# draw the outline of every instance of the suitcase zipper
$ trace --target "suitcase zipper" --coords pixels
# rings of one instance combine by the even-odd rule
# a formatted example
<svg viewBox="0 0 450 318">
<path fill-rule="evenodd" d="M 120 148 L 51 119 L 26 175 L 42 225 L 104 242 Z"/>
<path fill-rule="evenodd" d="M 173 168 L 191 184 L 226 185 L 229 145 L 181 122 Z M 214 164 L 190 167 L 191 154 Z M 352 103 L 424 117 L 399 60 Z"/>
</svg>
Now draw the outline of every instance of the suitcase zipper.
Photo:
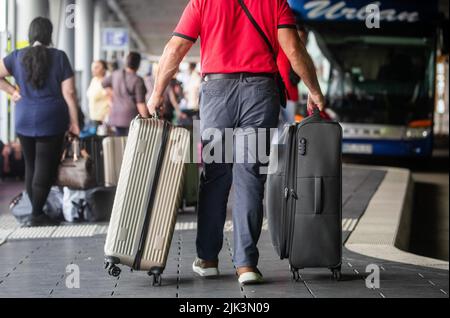
<svg viewBox="0 0 450 318">
<path fill-rule="evenodd" d="M 287 257 L 289 256 L 287 255 L 286 254 L 286 237 L 285 233 L 286 225 L 287 211 L 287 207 L 289 200 L 290 192 L 288 187 L 285 187 L 284 194 L 284 196 L 281 219 L 280 242 L 280 258 L 283 259 Z"/>
<path fill-rule="evenodd" d="M 287 246 L 288 246 L 288 240 L 287 242 L 289 236 L 287 231 L 287 227 L 289 223 L 288 216 L 289 212 L 288 210 L 289 200 L 291 196 L 291 192 L 289 187 L 292 176 L 291 171 L 292 162 L 291 160 L 293 141 L 295 139 L 292 130 L 294 130 L 296 126 L 290 126 L 288 133 L 289 135 L 287 145 L 287 153 L 285 165 L 286 165 L 285 174 L 284 193 L 284 197 L 281 214 L 281 220 L 280 243 L 280 258 L 283 259 L 289 257 Z"/>
<path fill-rule="evenodd" d="M 296 186 L 297 166 L 297 129 L 297 124 L 295 130 L 292 135 L 292 142 L 291 147 L 292 151 L 289 155 L 289 160 L 291 163 L 291 168 L 289 172 L 291 183 L 291 187 L 289 190 L 289 196 L 291 199 L 289 207 L 291 208 L 287 212 L 287 220 L 285 229 L 286 235 L 286 249 L 285 254 L 289 257 L 291 252 L 291 248 L 293 239 L 293 235 L 295 224 L 295 220 L 296 202 L 298 198 Z"/>
</svg>

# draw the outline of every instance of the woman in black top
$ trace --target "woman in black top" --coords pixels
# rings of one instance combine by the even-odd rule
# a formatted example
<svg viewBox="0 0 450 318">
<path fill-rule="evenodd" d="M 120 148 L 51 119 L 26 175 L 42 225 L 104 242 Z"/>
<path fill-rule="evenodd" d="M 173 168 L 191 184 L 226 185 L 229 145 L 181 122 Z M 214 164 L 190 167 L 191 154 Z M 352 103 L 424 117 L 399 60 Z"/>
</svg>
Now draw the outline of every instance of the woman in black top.
<svg viewBox="0 0 450 318">
<path fill-rule="evenodd" d="M 53 27 L 50 20 L 40 17 L 32 21 L 29 30 L 29 47 L 14 51 L 0 62 L 0 89 L 9 94 L 16 103 L 15 107 L 16 115 L 15 122 L 16 130 L 23 149 L 26 167 L 25 172 L 26 189 L 32 203 L 32 215 L 25 225 L 30 226 L 48 225 L 53 223 L 43 212 L 43 208 L 52 185 L 56 176 L 63 145 L 64 135 L 68 130 L 75 135 L 79 135 L 77 104 L 73 70 L 65 53 L 61 51 L 50 47 Z M 10 84 L 6 79 L 7 76 L 14 76 L 18 89 Z"/>
</svg>

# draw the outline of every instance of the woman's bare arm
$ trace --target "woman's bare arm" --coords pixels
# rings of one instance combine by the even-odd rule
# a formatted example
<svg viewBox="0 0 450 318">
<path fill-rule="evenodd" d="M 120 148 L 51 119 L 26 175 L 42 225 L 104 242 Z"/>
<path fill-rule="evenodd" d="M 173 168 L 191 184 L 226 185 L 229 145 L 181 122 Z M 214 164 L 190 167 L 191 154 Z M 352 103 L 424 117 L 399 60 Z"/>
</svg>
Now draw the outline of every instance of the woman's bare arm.
<svg viewBox="0 0 450 318">
<path fill-rule="evenodd" d="M 80 132 L 79 128 L 78 113 L 78 105 L 75 86 L 74 77 L 70 77 L 62 82 L 61 87 L 62 92 L 69 109 L 70 121 L 70 132 L 78 136 Z"/>
<path fill-rule="evenodd" d="M 14 86 L 10 84 L 6 78 L 6 77 L 10 76 L 10 75 L 4 64 L 3 60 L 0 59 L 0 90 L 1 90 L 10 95 L 15 102 L 16 102 L 20 99 L 20 95 L 18 91 Z"/>
</svg>

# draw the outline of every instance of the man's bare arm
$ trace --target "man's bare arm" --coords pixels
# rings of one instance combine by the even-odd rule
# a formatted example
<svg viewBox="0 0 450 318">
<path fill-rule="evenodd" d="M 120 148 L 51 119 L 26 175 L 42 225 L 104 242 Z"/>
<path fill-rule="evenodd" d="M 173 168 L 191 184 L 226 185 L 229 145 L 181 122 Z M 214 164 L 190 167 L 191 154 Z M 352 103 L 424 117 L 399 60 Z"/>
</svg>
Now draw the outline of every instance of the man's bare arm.
<svg viewBox="0 0 450 318">
<path fill-rule="evenodd" d="M 192 46 L 193 42 L 174 35 L 166 46 L 159 62 L 158 71 L 156 75 L 155 83 L 152 95 L 147 105 L 150 114 L 152 114 L 162 105 L 164 92 L 170 81 L 179 69 L 179 65 Z"/>
<path fill-rule="evenodd" d="M 323 110 L 325 102 L 321 91 L 317 77 L 315 67 L 312 60 L 305 47 L 302 43 L 296 30 L 286 28 L 278 29 L 278 37 L 279 43 L 289 60 L 293 69 L 301 78 L 310 91 L 310 99 L 312 103 L 319 107 L 319 109 Z M 310 102 L 308 106 L 311 110 L 312 106 Z"/>
<path fill-rule="evenodd" d="M 137 103 L 137 108 L 140 115 L 144 118 L 148 118 L 149 116 L 148 110 L 145 103 Z"/>
</svg>

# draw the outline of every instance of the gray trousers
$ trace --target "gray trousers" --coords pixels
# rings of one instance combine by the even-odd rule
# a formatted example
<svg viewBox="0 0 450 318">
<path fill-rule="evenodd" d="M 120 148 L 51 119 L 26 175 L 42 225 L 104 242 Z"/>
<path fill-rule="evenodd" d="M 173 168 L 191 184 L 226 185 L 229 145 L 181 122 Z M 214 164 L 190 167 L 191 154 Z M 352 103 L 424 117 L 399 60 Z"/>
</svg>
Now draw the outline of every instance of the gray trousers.
<svg viewBox="0 0 450 318">
<path fill-rule="evenodd" d="M 234 239 L 234 251 L 233 260 L 236 267 L 249 266 L 257 266 L 259 255 L 257 244 L 261 231 L 263 216 L 263 200 L 266 175 L 260 173 L 260 167 L 265 166 L 256 155 L 257 150 L 250 146 L 248 141 L 257 139 L 257 145 L 265 133 L 264 151 L 268 154 L 270 143 L 269 129 L 277 127 L 280 109 L 278 89 L 273 79 L 262 77 L 249 77 L 239 79 L 233 79 L 213 80 L 202 83 L 200 95 L 200 124 L 204 154 L 207 148 L 212 149 L 211 153 L 217 158 L 228 161 L 213 160 L 209 159 L 205 162 L 200 182 L 200 187 L 198 209 L 198 225 L 196 245 L 198 257 L 205 260 L 217 260 L 223 243 L 223 232 L 226 215 L 228 198 L 232 183 L 234 194 L 233 217 Z M 234 138 L 225 143 L 224 139 L 226 127 L 235 129 Z M 226 147 L 231 147 L 232 158 L 226 158 Z M 220 132 L 220 136 L 207 136 L 213 132 Z M 245 139 L 244 147 L 237 147 L 243 143 L 236 141 Z M 218 149 L 222 149 L 222 154 L 215 153 Z M 237 161 L 236 157 L 245 158 Z"/>
</svg>

